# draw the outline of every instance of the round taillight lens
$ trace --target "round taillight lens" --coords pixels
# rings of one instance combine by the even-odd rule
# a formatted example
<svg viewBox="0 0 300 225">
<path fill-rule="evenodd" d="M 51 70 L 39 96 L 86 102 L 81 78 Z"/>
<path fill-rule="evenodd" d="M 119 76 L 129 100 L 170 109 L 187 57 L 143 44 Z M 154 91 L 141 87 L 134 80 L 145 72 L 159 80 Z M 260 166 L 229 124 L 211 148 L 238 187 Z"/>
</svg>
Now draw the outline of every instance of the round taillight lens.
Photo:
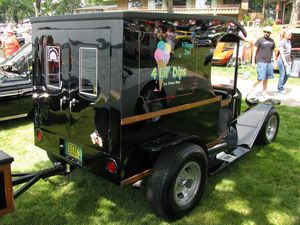
<svg viewBox="0 0 300 225">
<path fill-rule="evenodd" d="M 109 173 L 113 174 L 117 172 L 117 165 L 115 161 L 116 160 L 110 159 L 109 159 L 107 163 L 106 167 Z"/>
<path fill-rule="evenodd" d="M 42 141 L 43 137 L 43 134 L 41 130 L 37 130 L 36 133 L 36 137 L 37 141 L 40 141 L 38 142 Z"/>
</svg>

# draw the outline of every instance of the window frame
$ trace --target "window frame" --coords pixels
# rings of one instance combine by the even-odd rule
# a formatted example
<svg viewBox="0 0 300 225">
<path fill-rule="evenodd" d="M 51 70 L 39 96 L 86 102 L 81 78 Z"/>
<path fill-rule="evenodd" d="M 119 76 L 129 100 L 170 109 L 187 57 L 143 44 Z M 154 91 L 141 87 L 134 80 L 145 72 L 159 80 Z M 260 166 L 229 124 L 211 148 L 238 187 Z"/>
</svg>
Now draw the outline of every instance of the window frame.
<svg viewBox="0 0 300 225">
<path fill-rule="evenodd" d="M 79 47 L 79 93 L 85 95 L 86 95 L 90 97 L 97 97 L 98 95 L 98 48 L 88 47 Z M 95 50 L 95 55 L 96 55 L 95 59 L 96 61 L 95 68 L 95 72 L 96 84 L 95 88 L 96 90 L 96 94 L 92 94 L 87 92 L 82 91 L 82 77 L 83 79 L 82 72 L 82 50 Z"/>
<path fill-rule="evenodd" d="M 46 58 L 45 62 L 46 62 L 45 68 L 46 82 L 46 86 L 55 89 L 61 89 L 62 85 L 61 76 L 61 47 L 57 45 L 47 45 L 45 54 L 46 54 L 45 58 Z M 49 83 L 49 65 L 48 56 L 49 50 L 50 48 L 54 48 L 58 49 L 58 56 L 59 70 L 57 74 L 58 74 L 59 85 L 57 86 L 50 84 Z"/>
</svg>

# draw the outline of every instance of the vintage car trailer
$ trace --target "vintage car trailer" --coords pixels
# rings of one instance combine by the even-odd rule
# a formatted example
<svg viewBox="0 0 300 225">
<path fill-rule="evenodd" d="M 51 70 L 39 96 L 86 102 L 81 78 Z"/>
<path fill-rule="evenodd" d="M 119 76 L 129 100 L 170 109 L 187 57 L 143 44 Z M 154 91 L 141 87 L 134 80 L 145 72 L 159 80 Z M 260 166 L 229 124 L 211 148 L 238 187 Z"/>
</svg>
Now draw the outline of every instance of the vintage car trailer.
<svg viewBox="0 0 300 225">
<path fill-rule="evenodd" d="M 275 139 L 279 124 L 279 115 L 271 104 L 259 104 L 240 115 L 241 107 L 241 95 L 237 88 L 238 67 L 226 85 L 218 82 L 212 85 L 211 64 L 215 45 L 199 45 L 192 35 L 183 39 L 176 37 L 176 28 L 185 26 L 189 31 L 197 28 L 197 32 L 205 32 L 213 27 L 224 28 L 224 33 L 218 41 L 236 43 L 238 49 L 240 40 L 239 33 L 246 34 L 242 26 L 232 18 L 211 16 L 122 12 L 37 18 L 32 19 L 33 35 L 33 76 L 34 88 L 33 95 L 34 105 L 35 145 L 46 150 L 51 160 L 70 169 L 78 167 L 86 167 L 105 178 L 121 186 L 139 184 L 141 180 L 147 181 L 147 198 L 155 213 L 162 218 L 173 220 L 182 217 L 196 206 L 203 192 L 207 174 L 214 174 L 250 150 L 255 140 L 268 143 Z"/>
</svg>

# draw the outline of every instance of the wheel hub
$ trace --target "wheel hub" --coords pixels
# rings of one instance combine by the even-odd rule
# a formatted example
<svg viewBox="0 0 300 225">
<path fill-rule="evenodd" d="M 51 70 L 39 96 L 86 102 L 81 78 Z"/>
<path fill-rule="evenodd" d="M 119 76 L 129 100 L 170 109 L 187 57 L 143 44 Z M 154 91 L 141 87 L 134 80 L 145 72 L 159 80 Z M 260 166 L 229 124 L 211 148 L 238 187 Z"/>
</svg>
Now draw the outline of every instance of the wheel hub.
<svg viewBox="0 0 300 225">
<path fill-rule="evenodd" d="M 269 141 L 272 141 L 276 133 L 277 128 L 278 124 L 278 122 L 276 116 L 272 116 L 269 120 L 267 124 L 266 132 L 266 136 Z"/>
<path fill-rule="evenodd" d="M 197 163 L 193 161 L 185 165 L 180 171 L 176 180 L 174 192 L 174 199 L 177 205 L 183 207 L 189 204 L 194 198 L 199 188 L 201 179 L 201 169 L 198 163 Z"/>
</svg>

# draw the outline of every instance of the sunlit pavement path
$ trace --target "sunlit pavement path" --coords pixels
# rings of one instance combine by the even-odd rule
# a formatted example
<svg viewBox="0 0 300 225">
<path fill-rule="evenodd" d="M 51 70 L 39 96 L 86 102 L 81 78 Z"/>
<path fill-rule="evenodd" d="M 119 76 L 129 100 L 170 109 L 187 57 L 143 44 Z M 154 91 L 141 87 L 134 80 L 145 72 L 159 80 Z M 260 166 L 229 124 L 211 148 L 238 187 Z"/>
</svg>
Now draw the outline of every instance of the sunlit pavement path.
<svg viewBox="0 0 300 225">
<path fill-rule="evenodd" d="M 285 84 L 285 89 L 288 93 L 285 95 L 281 94 L 277 94 L 277 86 L 278 78 L 274 78 L 276 79 L 270 81 L 267 90 L 267 94 L 265 98 L 266 99 L 275 99 L 280 100 L 282 105 L 295 106 L 300 106 L 300 87 L 298 86 L 293 85 L 292 83 L 294 79 L 300 79 L 300 78 L 292 78 L 288 80 L 286 86 Z M 242 93 L 243 97 L 247 97 L 245 96 L 250 92 L 254 82 L 253 80 L 247 80 L 239 79 L 238 82 L 238 87 L 239 89 Z M 262 84 L 259 84 L 254 91 L 259 93 L 262 89 Z"/>
</svg>

